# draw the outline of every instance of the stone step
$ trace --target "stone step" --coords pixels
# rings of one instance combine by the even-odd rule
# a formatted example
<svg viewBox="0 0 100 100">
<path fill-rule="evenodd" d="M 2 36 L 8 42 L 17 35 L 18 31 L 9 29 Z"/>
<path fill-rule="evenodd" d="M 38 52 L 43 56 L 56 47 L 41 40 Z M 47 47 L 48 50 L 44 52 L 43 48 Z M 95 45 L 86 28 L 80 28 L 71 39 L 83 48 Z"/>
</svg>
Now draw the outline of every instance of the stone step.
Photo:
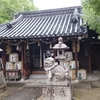
<svg viewBox="0 0 100 100">
<path fill-rule="evenodd" d="M 46 79 L 47 78 L 46 74 L 34 74 L 30 75 L 29 79 L 37 79 L 35 78 L 39 79 L 38 78 L 42 79 L 42 78 Z"/>
<path fill-rule="evenodd" d="M 74 89 L 91 89 L 91 87 L 92 89 L 91 82 L 84 82 L 82 83 L 83 82 L 75 84 L 72 85 Z"/>
<path fill-rule="evenodd" d="M 95 88 L 100 88 L 100 81 L 94 81 L 96 82 L 91 82 L 92 87 Z"/>
<path fill-rule="evenodd" d="M 23 87 L 25 84 L 25 82 L 17 82 L 13 81 L 15 82 L 10 81 L 5 83 L 7 84 L 7 86 L 11 87 L 9 86 L 14 87 Z"/>
</svg>

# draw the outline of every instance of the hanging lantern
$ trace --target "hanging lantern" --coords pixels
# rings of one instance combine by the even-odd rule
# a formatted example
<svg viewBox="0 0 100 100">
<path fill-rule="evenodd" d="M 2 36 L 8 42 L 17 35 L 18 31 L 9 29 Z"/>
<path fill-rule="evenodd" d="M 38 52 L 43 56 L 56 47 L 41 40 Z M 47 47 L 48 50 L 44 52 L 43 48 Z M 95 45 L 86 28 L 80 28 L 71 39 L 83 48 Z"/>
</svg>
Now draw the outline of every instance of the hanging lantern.
<svg viewBox="0 0 100 100">
<path fill-rule="evenodd" d="M 19 50 L 19 46 L 17 44 L 16 50 Z"/>
<path fill-rule="evenodd" d="M 50 50 L 52 48 L 52 44 L 50 42 L 50 48 L 49 46 Z"/>
<path fill-rule="evenodd" d="M 38 46 L 40 46 L 40 41 L 38 41 Z"/>
<path fill-rule="evenodd" d="M 29 45 L 27 43 L 26 49 L 29 49 Z"/>
</svg>

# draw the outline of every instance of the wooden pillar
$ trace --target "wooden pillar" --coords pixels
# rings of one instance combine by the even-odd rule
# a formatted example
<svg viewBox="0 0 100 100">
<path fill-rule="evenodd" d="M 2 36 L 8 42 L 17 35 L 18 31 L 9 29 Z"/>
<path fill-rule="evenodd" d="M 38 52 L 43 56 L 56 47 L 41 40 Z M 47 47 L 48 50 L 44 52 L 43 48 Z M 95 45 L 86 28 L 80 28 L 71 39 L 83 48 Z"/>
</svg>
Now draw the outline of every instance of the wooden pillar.
<svg viewBox="0 0 100 100">
<path fill-rule="evenodd" d="M 3 67 L 4 67 L 3 70 L 5 79 L 6 77 L 6 44 L 5 43 L 1 44 L 3 45 L 3 50 L 2 59 Z"/>
<path fill-rule="evenodd" d="M 21 43 L 21 58 L 22 66 L 21 71 L 22 75 L 22 79 L 24 79 L 25 75 L 24 70 L 25 63 L 24 54 L 24 43 Z"/>
<path fill-rule="evenodd" d="M 88 42 L 88 60 L 89 72 L 90 76 L 92 74 L 91 65 L 91 44 L 90 46 L 91 41 L 89 37 Z"/>
<path fill-rule="evenodd" d="M 40 43 L 40 70 L 43 66 L 42 61 L 42 47 Z"/>
<path fill-rule="evenodd" d="M 77 64 L 78 59 L 77 46 L 77 39 L 75 39 L 75 59 L 76 71 L 76 76 L 77 78 L 77 73 L 78 69 Z"/>
</svg>

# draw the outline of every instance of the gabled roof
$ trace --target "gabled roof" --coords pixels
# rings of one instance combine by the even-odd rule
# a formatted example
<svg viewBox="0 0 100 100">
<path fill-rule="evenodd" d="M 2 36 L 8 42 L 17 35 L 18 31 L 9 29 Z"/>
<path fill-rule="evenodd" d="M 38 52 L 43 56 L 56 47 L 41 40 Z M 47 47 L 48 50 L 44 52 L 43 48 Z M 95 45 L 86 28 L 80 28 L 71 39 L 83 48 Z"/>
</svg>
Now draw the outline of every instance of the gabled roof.
<svg viewBox="0 0 100 100">
<path fill-rule="evenodd" d="M 81 11 L 81 7 L 79 6 L 75 7 L 61 8 L 58 9 L 46 10 L 35 11 L 29 12 L 22 12 L 16 13 L 15 17 L 16 18 L 11 21 L 2 25 L 1 23 L 0 28 L 0 38 L 10 39 L 19 38 L 34 38 L 51 37 L 68 36 L 73 36 L 85 34 L 87 33 L 87 29 L 83 24 L 82 25 L 83 21 L 80 17 Z"/>
</svg>

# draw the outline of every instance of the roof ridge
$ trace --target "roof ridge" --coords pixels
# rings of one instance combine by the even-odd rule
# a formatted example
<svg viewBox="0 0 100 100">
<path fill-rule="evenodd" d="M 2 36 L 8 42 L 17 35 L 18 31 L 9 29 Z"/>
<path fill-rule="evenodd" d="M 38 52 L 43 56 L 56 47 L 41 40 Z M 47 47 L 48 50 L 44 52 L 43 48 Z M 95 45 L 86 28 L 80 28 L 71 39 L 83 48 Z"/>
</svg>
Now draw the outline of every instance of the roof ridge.
<svg viewBox="0 0 100 100">
<path fill-rule="evenodd" d="M 8 23 L 13 24 L 14 24 L 21 20 L 23 17 L 23 15 L 21 14 L 16 18 L 15 18 Z"/>
<path fill-rule="evenodd" d="M 42 10 L 34 11 L 24 12 L 20 12 L 16 13 L 16 17 L 17 17 L 21 14 L 24 16 L 31 16 L 34 15 L 32 16 L 36 15 L 34 16 L 43 15 L 51 15 L 56 14 L 69 13 L 73 13 L 73 12 L 75 8 L 79 9 L 83 9 L 82 8 L 81 6 L 74 6 L 72 7 L 68 7 L 60 8 L 52 9 Z"/>
<path fill-rule="evenodd" d="M 16 18 L 15 18 L 10 21 L 3 23 L 0 24 L 0 28 L 8 24 L 10 24 L 14 25 L 15 24 L 22 19 L 23 15 L 22 14 L 20 15 Z"/>
</svg>

